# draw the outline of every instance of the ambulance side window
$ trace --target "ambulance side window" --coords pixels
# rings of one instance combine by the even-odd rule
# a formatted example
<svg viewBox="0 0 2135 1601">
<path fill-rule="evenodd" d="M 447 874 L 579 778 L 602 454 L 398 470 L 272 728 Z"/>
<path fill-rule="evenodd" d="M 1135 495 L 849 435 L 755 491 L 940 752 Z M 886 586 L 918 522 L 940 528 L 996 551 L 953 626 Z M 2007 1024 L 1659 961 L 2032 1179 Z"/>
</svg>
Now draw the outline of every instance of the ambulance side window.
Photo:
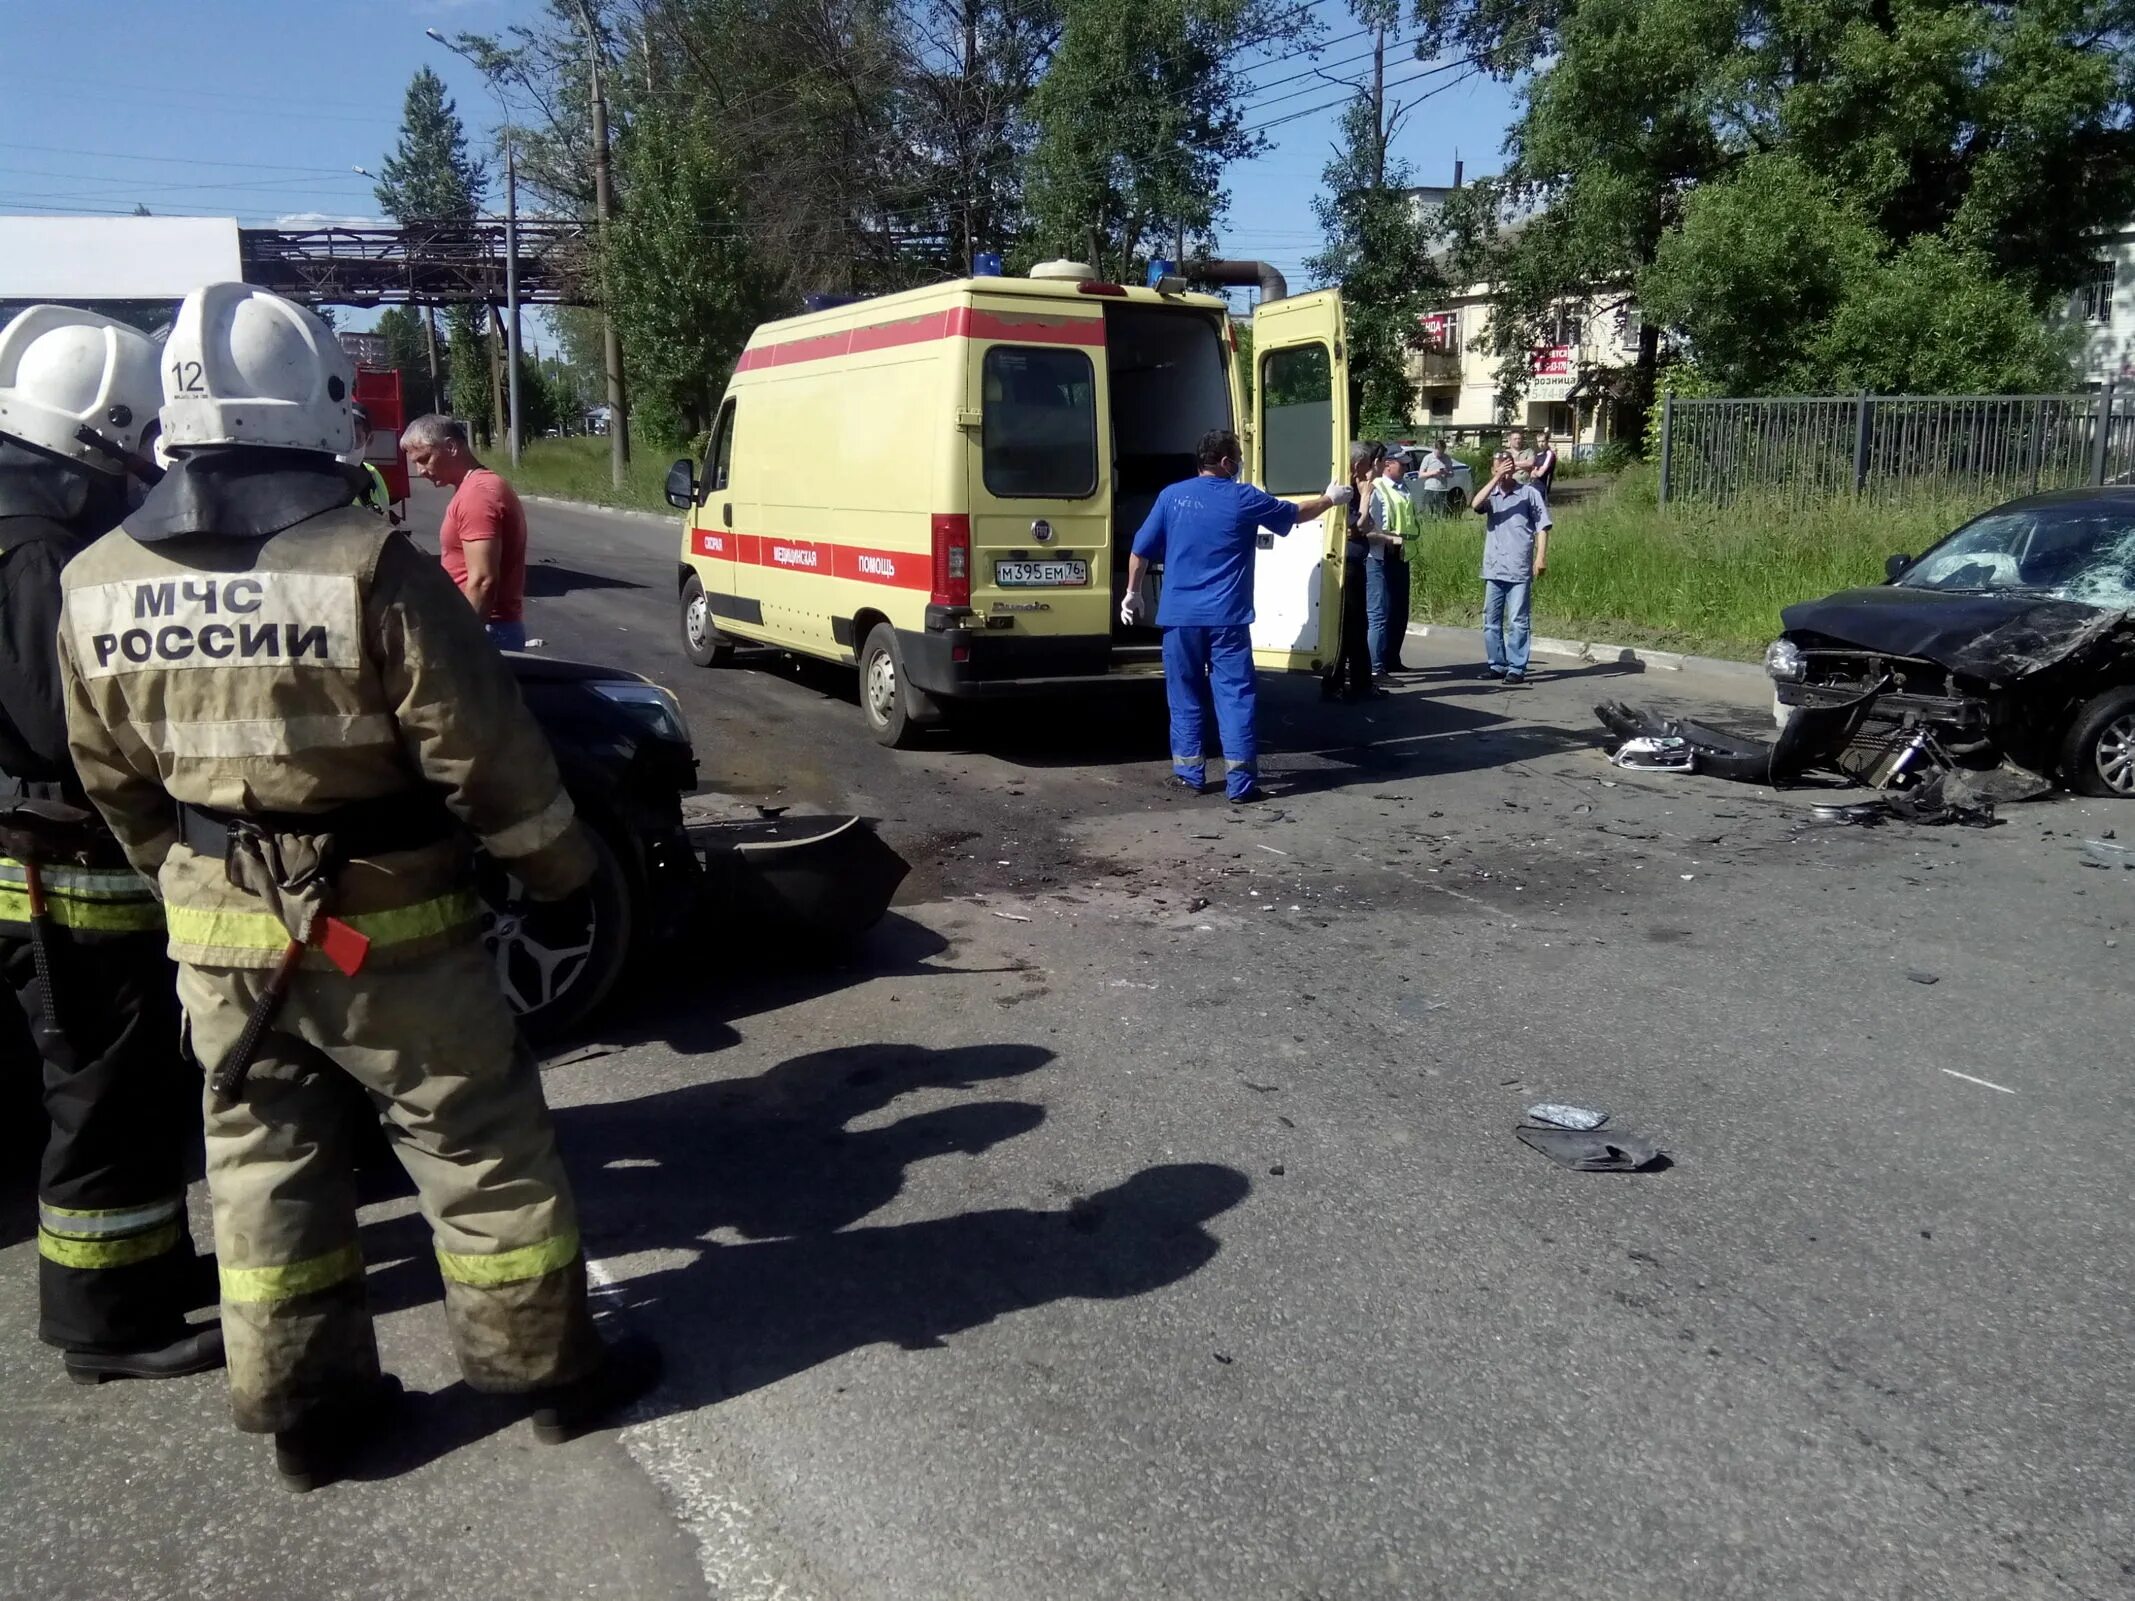
<svg viewBox="0 0 2135 1601">
<path fill-rule="evenodd" d="M 729 399 L 721 410 L 707 454 L 703 480 L 707 494 L 729 488 L 734 441 L 735 402 Z"/>
<path fill-rule="evenodd" d="M 1090 495 L 1097 488 L 1097 434 L 1093 367 L 1088 354 L 1078 350 L 997 346 L 986 351 L 982 366 L 982 447 L 984 488 L 993 496 L 1076 499 Z"/>
<path fill-rule="evenodd" d="M 1275 494 L 1317 494 L 1338 470 L 1332 454 L 1333 396 L 1332 363 L 1326 346 L 1313 344 L 1274 350 L 1262 357 L 1259 376 L 1262 414 L 1264 488 Z"/>
</svg>

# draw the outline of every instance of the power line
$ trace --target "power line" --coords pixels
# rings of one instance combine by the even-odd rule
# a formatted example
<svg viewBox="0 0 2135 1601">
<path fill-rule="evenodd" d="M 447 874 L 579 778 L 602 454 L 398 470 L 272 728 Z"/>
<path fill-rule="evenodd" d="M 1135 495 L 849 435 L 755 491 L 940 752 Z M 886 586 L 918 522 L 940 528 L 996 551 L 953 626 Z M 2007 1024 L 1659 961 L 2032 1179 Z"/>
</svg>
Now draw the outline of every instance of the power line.
<svg viewBox="0 0 2135 1601">
<path fill-rule="evenodd" d="M 1251 91 L 1247 98 L 1246 109 L 1251 109 L 1255 102 L 1269 103 L 1273 101 L 1261 101 L 1262 92 L 1282 85 L 1320 76 L 1334 68 L 1356 64 L 1372 59 L 1378 52 L 1376 47 L 1336 61 L 1321 63 L 1311 68 L 1257 85 Z M 1421 36 L 1415 39 L 1389 42 L 1388 48 L 1392 50 L 1408 49 L 1421 42 Z"/>
<path fill-rule="evenodd" d="M 1260 111 L 1268 107 L 1318 92 L 1327 86 L 1315 84 L 1263 100 L 1245 109 Z M 1397 81 L 1402 84 L 1413 83 L 1432 75 L 1466 65 L 1465 60 L 1458 59 L 1425 69 L 1422 73 Z M 1355 98 L 1362 91 L 1352 88 L 1342 96 L 1344 100 Z M 1395 81 L 1389 81 L 1386 86 L 1390 89 L 1397 86 Z M 1246 132 L 1259 131 L 1249 127 Z M 1261 126 L 1274 126 L 1269 122 Z"/>
<path fill-rule="evenodd" d="M 267 117 L 279 122 L 285 122 L 300 116 L 307 122 L 332 122 L 381 126 L 398 126 L 398 115 L 371 115 L 359 116 L 321 112 L 266 108 L 255 105 L 241 106 L 180 106 L 175 108 L 188 118 L 205 116 L 244 117 Z M 82 91 L 12 83 L 9 92 L 17 98 L 64 99 L 79 103 Z"/>
<path fill-rule="evenodd" d="M 148 155 L 126 152 L 97 151 L 45 145 L 0 142 L 0 150 L 25 151 L 38 154 L 67 155 L 169 165 L 216 167 L 236 170 L 278 171 L 285 172 L 346 174 L 346 167 L 328 168 Z"/>
<path fill-rule="evenodd" d="M 96 185 L 98 191 L 119 190 L 174 194 L 178 193 L 236 191 L 274 192 L 293 188 L 300 191 L 328 189 L 336 184 L 369 186 L 361 177 L 345 173 L 332 180 L 309 177 L 292 177 L 276 180 L 193 183 L 172 182 L 160 178 L 56 171 L 0 165 L 0 174 L 70 180 Z M 51 191 L 55 196 L 64 197 L 65 191 Z"/>
<path fill-rule="evenodd" d="M 1429 68 L 1405 78 L 1389 81 L 1384 87 L 1389 90 L 1408 86 L 1454 68 L 1465 68 L 1460 77 L 1433 87 L 1409 103 L 1414 104 L 1459 85 L 1477 74 L 1481 70 L 1464 59 Z M 1351 103 L 1360 97 L 1354 90 L 1337 98 L 1243 128 L 1241 134 L 1255 135 L 1320 112 Z"/>
</svg>

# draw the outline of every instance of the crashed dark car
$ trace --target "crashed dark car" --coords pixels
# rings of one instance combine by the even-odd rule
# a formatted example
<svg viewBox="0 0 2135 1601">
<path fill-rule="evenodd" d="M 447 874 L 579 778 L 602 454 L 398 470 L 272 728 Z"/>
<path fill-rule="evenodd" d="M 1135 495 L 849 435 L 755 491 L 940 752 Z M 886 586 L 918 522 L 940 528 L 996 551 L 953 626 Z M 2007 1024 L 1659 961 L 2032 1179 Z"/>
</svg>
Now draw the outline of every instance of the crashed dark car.
<svg viewBox="0 0 2135 1601">
<path fill-rule="evenodd" d="M 1977 769 L 2010 764 L 2092 796 L 2135 796 L 2135 486 L 2040 493 L 2012 501 L 1971 520 L 1919 556 L 1891 556 L 1886 583 L 1791 606 L 1782 615 L 1785 631 L 1765 656 L 1781 707 L 1792 709 L 1781 743 L 1806 763 L 1828 762 L 1881 785 L 1914 756 Z"/>
<path fill-rule="evenodd" d="M 529 709 L 548 735 L 564 782 L 592 841 L 599 867 L 588 892 L 572 900 L 569 915 L 527 920 L 524 887 L 494 860 L 477 855 L 474 876 L 488 912 L 484 937 L 506 996 L 529 1034 L 549 1038 L 583 1020 L 607 997 L 632 957 L 677 930 L 694 910 L 701 876 L 700 862 L 685 832 L 680 799 L 696 788 L 696 763 L 680 705 L 667 690 L 632 672 L 521 653 L 506 655 Z"/>
</svg>

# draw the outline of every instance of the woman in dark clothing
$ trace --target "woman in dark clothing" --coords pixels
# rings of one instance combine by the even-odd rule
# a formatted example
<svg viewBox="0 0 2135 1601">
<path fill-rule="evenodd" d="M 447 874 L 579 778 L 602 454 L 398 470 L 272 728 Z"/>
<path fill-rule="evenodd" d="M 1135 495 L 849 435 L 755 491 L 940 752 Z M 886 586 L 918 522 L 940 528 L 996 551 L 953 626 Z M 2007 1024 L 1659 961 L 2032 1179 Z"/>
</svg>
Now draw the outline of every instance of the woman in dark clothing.
<svg viewBox="0 0 2135 1601">
<path fill-rule="evenodd" d="M 1378 441 L 1359 441 L 1352 445 L 1349 480 L 1356 495 L 1348 507 L 1339 647 L 1334 662 L 1323 677 L 1322 696 L 1353 702 L 1386 694 L 1374 686 L 1370 657 L 1366 561 L 1374 543 L 1380 538 L 1374 510 L 1373 484 L 1385 455 L 1385 445 Z"/>
</svg>

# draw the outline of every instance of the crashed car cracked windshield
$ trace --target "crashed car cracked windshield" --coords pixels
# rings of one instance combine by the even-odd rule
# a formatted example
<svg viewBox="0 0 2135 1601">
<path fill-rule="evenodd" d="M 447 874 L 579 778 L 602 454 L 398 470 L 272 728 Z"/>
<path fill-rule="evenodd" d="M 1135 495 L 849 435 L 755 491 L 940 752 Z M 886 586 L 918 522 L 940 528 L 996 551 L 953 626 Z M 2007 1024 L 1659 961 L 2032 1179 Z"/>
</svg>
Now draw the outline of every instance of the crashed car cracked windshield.
<svg viewBox="0 0 2135 1601">
<path fill-rule="evenodd" d="M 1885 583 L 1790 606 L 1781 614 L 1785 631 L 1765 655 L 1780 706 L 1791 710 L 1783 743 L 1811 760 L 1828 760 L 1874 783 L 1922 748 L 1954 765 L 1984 768 L 2006 763 L 2059 779 L 2080 794 L 2135 797 L 2135 486 L 2039 493 L 2006 503 L 1968 522 L 1919 556 L 1893 555 Z"/>
</svg>

